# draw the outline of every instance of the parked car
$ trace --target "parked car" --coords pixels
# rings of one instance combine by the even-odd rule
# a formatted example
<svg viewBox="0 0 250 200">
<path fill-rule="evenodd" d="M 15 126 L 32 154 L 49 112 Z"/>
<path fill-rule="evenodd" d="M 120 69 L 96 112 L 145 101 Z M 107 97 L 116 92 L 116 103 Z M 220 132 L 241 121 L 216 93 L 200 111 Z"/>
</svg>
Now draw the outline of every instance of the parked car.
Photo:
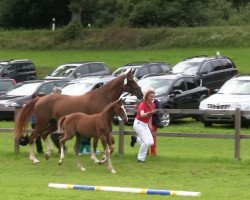
<svg viewBox="0 0 250 200">
<path fill-rule="evenodd" d="M 155 98 L 159 99 L 160 108 L 165 109 L 198 109 L 200 102 L 204 99 L 209 95 L 209 91 L 206 87 L 202 86 L 201 81 L 197 81 L 196 77 L 191 75 L 171 74 L 160 76 L 154 76 L 142 79 L 138 81 L 138 85 L 140 85 L 143 90 L 148 87 L 154 88 L 156 92 Z M 138 102 L 137 98 L 128 94 L 125 94 L 122 96 L 126 98 L 124 105 L 129 119 L 129 122 L 133 122 L 136 114 L 136 110 L 130 110 L 137 108 Z M 161 116 L 163 126 L 167 126 L 173 121 L 171 120 L 187 117 L 197 117 L 199 116 L 184 114 L 175 114 L 163 113 Z"/>
<path fill-rule="evenodd" d="M 62 92 L 62 94 L 71 95 L 81 95 L 85 93 L 98 88 L 102 86 L 116 77 L 112 76 L 89 76 L 91 77 L 86 77 L 73 80 L 67 83 L 61 88 Z"/>
<path fill-rule="evenodd" d="M 26 81 L 19 83 L 6 92 L 5 94 L 0 97 L 0 119 L 13 119 L 14 117 L 14 112 L 12 111 L 1 111 L 1 107 L 8 108 L 19 108 L 31 101 L 33 93 L 37 93 L 37 94 L 41 93 L 45 95 L 52 93 L 54 87 L 60 87 L 68 81 L 64 80 L 32 80 L 30 81 Z"/>
<path fill-rule="evenodd" d="M 52 72 L 47 76 L 46 75 L 45 79 L 63 79 L 70 80 L 78 78 L 85 76 L 94 75 L 107 75 L 111 74 L 111 70 L 109 69 L 105 63 L 101 62 L 88 62 L 84 61 L 86 62 L 77 62 L 69 63 L 61 65 L 58 67 Z"/>
<path fill-rule="evenodd" d="M 13 79 L 0 79 L 0 96 L 2 95 L 9 89 L 13 86 L 16 85 L 16 81 Z"/>
<path fill-rule="evenodd" d="M 112 75 L 117 76 L 121 75 L 121 74 L 125 73 L 130 69 L 135 69 L 135 71 L 134 75 L 138 80 L 145 76 L 149 74 L 165 74 L 171 71 L 172 69 L 171 65 L 167 63 L 163 62 L 149 62 L 151 63 L 145 62 L 134 62 L 136 63 L 132 63 L 126 64 L 126 65 L 119 68 L 112 73 Z"/>
<path fill-rule="evenodd" d="M 217 93 L 212 95 L 200 102 L 199 110 L 234 110 L 238 107 L 245 111 L 250 111 L 250 76 L 238 76 L 240 77 L 235 77 L 229 80 L 219 89 Z M 209 114 L 205 113 L 202 118 L 202 120 L 205 126 L 212 126 L 213 123 L 217 124 L 221 124 L 234 123 L 234 116 L 230 115 L 222 114 Z M 242 115 L 242 125 L 249 126 L 250 122 L 250 115 Z"/>
<path fill-rule="evenodd" d="M 16 60 L 10 59 L 12 60 L 4 60 L 0 61 L 0 78 L 10 78 L 14 79 L 17 83 L 28 80 L 33 80 L 37 78 L 37 74 L 36 69 L 34 64 L 31 60 L 25 59 L 20 60 Z"/>
<path fill-rule="evenodd" d="M 235 76 L 238 75 L 238 71 L 233 61 L 228 58 L 229 57 L 221 56 L 197 56 L 189 58 L 188 58 L 178 63 L 173 67 L 172 72 L 173 73 L 178 74 L 182 74 L 195 75 L 200 79 L 202 79 L 204 86 L 205 86 L 211 90 L 211 92 L 221 87 L 226 81 Z"/>
</svg>

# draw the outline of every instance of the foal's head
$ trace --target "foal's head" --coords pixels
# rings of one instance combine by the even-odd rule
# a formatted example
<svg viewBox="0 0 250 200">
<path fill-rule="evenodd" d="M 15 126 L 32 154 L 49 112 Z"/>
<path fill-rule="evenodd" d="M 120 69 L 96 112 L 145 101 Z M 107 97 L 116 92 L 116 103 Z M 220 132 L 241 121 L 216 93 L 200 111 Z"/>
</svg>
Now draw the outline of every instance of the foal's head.
<svg viewBox="0 0 250 200">
<path fill-rule="evenodd" d="M 125 92 L 127 92 L 131 94 L 136 96 L 139 100 L 143 99 L 143 94 L 140 87 L 139 86 L 135 80 L 133 75 L 134 75 L 135 70 L 131 70 L 133 69 L 129 70 L 127 74 L 125 74 L 124 85 L 125 87 L 124 88 Z"/>
<path fill-rule="evenodd" d="M 114 102 L 114 109 L 115 115 L 119 117 L 123 122 L 124 123 L 128 121 L 128 119 L 126 111 L 123 105 L 123 104 L 125 100 L 126 99 L 120 99 Z"/>
</svg>

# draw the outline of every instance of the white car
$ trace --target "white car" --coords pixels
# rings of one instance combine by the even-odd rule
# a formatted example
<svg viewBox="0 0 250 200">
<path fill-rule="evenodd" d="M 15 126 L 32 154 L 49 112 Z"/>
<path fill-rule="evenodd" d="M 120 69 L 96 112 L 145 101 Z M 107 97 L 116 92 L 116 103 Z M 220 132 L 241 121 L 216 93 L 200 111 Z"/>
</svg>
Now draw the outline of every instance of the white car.
<svg viewBox="0 0 250 200">
<path fill-rule="evenodd" d="M 230 79 L 219 89 L 217 93 L 201 101 L 199 108 L 201 110 L 235 110 L 236 108 L 240 108 L 245 111 L 250 111 L 250 76 L 241 76 L 235 77 Z M 216 114 L 203 114 L 202 120 L 205 126 L 212 126 L 213 123 L 221 124 L 230 123 L 234 123 L 234 116 L 230 115 Z M 250 115 L 243 115 L 242 118 L 242 125 L 247 126 L 250 124 Z"/>
</svg>

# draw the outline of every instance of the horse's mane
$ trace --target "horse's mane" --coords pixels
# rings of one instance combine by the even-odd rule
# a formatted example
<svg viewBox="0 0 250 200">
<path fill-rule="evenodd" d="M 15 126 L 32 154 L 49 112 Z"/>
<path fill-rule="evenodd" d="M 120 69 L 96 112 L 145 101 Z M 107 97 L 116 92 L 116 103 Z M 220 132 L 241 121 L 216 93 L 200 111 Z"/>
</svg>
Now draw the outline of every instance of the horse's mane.
<svg viewBox="0 0 250 200">
<path fill-rule="evenodd" d="M 118 101 L 120 100 L 116 100 L 112 102 L 111 102 L 104 107 L 104 110 L 108 110 L 110 107 L 114 106 L 117 102 Z"/>
</svg>

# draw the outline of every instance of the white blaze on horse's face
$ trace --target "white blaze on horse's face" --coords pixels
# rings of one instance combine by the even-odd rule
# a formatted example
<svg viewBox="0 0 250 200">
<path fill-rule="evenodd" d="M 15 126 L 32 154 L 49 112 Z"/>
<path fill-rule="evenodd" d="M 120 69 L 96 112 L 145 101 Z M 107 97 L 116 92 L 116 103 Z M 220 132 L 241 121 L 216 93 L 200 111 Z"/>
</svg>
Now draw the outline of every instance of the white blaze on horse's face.
<svg viewBox="0 0 250 200">
<path fill-rule="evenodd" d="M 124 81 L 124 85 L 128 84 L 127 83 L 127 78 L 125 78 Z"/>
</svg>

